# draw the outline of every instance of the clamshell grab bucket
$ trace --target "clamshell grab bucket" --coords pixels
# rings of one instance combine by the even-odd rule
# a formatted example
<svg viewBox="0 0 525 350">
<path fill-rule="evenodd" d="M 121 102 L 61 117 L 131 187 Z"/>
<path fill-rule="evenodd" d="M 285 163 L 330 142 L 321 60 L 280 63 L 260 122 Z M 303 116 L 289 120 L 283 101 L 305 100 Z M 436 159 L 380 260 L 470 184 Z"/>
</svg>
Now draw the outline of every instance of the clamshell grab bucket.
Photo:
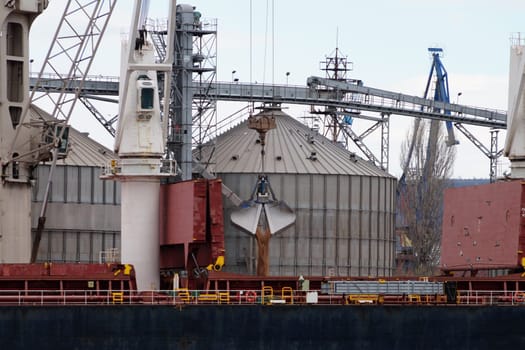
<svg viewBox="0 0 525 350">
<path fill-rule="evenodd" d="M 262 209 L 262 205 L 251 201 L 246 201 L 240 204 L 239 208 L 233 212 L 230 217 L 233 224 L 250 233 L 255 235 Z"/>
<path fill-rule="evenodd" d="M 291 208 L 283 201 L 277 200 L 274 195 L 269 182 L 266 176 L 260 176 L 253 191 L 251 200 L 244 201 L 240 204 L 239 208 L 232 213 L 230 218 L 233 224 L 250 233 L 255 234 L 259 224 L 263 224 L 264 226 L 268 226 L 269 230 L 272 235 L 281 231 L 294 223 L 296 218 L 295 214 Z M 267 222 L 260 222 L 265 220 Z M 264 211 L 264 217 L 262 217 Z"/>
<path fill-rule="evenodd" d="M 276 202 L 264 204 L 265 213 L 270 231 L 271 235 L 277 233 L 281 231 L 294 223 L 296 218 L 295 214 L 289 206 L 283 201 L 278 201 Z"/>
<path fill-rule="evenodd" d="M 291 225 L 295 222 L 296 217 L 292 209 L 283 201 L 276 201 L 264 203 L 258 203 L 251 201 L 243 202 L 239 208 L 231 214 L 231 219 L 232 223 L 244 230 L 255 235 L 263 210 L 266 217 L 267 222 L 271 235 L 279 232 Z"/>
</svg>

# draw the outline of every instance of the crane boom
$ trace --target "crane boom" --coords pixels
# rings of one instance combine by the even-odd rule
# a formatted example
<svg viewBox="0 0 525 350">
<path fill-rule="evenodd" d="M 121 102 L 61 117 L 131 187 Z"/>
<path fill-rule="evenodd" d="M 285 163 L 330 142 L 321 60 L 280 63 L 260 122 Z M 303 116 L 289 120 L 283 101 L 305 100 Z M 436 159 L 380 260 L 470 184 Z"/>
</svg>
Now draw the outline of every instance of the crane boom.
<svg viewBox="0 0 525 350">
<path fill-rule="evenodd" d="M 70 63 L 69 69 L 61 77 L 62 87 L 58 96 L 55 100 L 48 94 L 53 104 L 52 123 L 57 124 L 53 129 L 51 141 L 47 147 L 52 162 L 48 177 L 37 228 L 33 242 L 31 252 L 30 262 L 35 263 L 43 231 L 45 226 L 47 205 L 53 175 L 59 155 L 65 156 L 67 149 L 67 126 L 92 63 L 116 3 L 116 0 L 104 0 L 95 2 L 87 1 L 74 1 L 70 0 L 66 5 L 51 46 L 46 57 L 35 86 L 32 91 L 30 101 L 23 110 L 22 121 L 28 116 L 30 103 L 35 102 L 43 96 L 37 97 L 35 93 L 46 68 L 49 70 L 58 71 L 60 59 L 67 58 Z M 74 45 L 70 44 L 71 37 L 69 25 L 72 17 L 78 13 L 82 13 L 89 19 L 84 22 L 85 27 L 77 27 L 77 34 L 73 39 L 78 42 Z M 79 88 L 73 97 L 67 95 L 67 88 L 75 78 L 79 80 Z M 37 155 L 36 160 L 42 160 Z M 13 147 L 16 140 L 16 135 L 13 143 Z"/>
</svg>

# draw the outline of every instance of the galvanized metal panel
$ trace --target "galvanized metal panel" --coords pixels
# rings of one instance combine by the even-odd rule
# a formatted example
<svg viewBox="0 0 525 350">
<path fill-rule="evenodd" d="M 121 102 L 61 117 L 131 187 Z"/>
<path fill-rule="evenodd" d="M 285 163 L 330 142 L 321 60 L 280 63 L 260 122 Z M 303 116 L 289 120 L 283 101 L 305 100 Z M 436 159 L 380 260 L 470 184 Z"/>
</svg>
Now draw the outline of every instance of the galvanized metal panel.
<svg viewBox="0 0 525 350">
<path fill-rule="evenodd" d="M 277 262 L 279 262 L 280 258 L 282 242 L 282 237 L 276 236 L 275 235 L 270 238 L 270 243 L 269 241 L 270 246 L 269 253 L 270 261 Z"/>
<path fill-rule="evenodd" d="M 360 256 L 359 265 L 362 269 L 362 273 L 365 275 L 369 275 L 371 274 L 370 267 L 371 263 L 370 258 L 370 240 L 366 238 L 364 238 L 360 240 Z"/>
<path fill-rule="evenodd" d="M 308 175 L 296 175 L 296 184 L 295 184 L 297 191 L 297 201 L 296 208 L 310 209 L 310 200 L 312 192 L 312 187 L 310 181 L 312 176 Z"/>
<path fill-rule="evenodd" d="M 302 267 L 302 269 L 307 266 L 311 266 L 312 262 L 312 241 L 310 237 L 303 234 L 310 231 L 302 231 L 303 235 L 299 235 L 300 244 L 297 249 L 297 262 L 298 266 Z M 311 270 L 306 270 L 309 272 Z"/>
<path fill-rule="evenodd" d="M 379 182 L 380 182 L 378 177 L 371 177 L 370 180 L 370 209 L 373 210 L 377 210 L 377 209 L 379 205 L 379 196 L 380 186 Z"/>
<path fill-rule="evenodd" d="M 350 162 L 348 153 L 337 146 L 331 148 L 330 143 L 316 135 L 312 138 L 308 129 L 302 128 L 302 124 L 283 119 L 283 133 L 276 132 L 274 145 L 267 147 L 268 173 L 277 196 L 286 201 L 296 211 L 297 220 L 295 225 L 271 239 L 271 274 L 326 274 L 335 264 L 337 273 L 356 275 L 366 273 L 372 268 L 379 272 L 383 265 L 387 272 L 391 271 L 393 224 L 393 178 L 366 162 Z M 221 175 L 226 184 L 246 200 L 252 192 L 260 166 L 260 147 L 256 142 L 252 130 L 243 129 L 226 143 L 225 155 L 220 155 L 220 147 L 216 151 L 218 155 L 217 165 L 227 165 L 239 173 Z M 67 190 L 67 201 L 75 201 L 75 192 L 80 202 L 87 204 L 120 202 L 120 185 L 112 182 L 100 183 L 94 169 L 80 166 L 77 181 L 79 188 L 74 191 L 74 174 L 67 169 L 64 186 Z M 225 210 L 226 252 L 227 270 L 238 272 L 254 272 L 255 243 L 252 237 L 237 230 L 228 222 L 232 207 L 227 203 Z M 96 249 L 89 233 L 83 231 L 79 236 L 80 251 L 72 253 L 72 248 L 77 246 L 68 233 L 65 246 L 67 260 L 74 255 L 76 260 L 90 261 Z M 313 149 L 319 157 L 316 162 L 308 158 Z M 103 236 L 103 247 L 108 248 L 108 236 Z M 115 235 L 115 245 L 120 247 L 120 235 Z M 364 240 L 369 236 L 375 242 L 371 245 Z M 232 159 L 232 153 L 240 153 L 237 160 Z M 39 186 L 36 190 L 36 196 L 43 191 Z M 371 216 L 367 212 L 370 208 L 373 212 Z M 224 162 L 218 160 L 224 157 Z M 273 165 L 275 172 L 271 172 Z"/>
<path fill-rule="evenodd" d="M 352 238 L 349 240 L 350 248 L 350 267 L 351 271 L 350 275 L 355 276 L 361 275 L 360 255 L 361 249 L 361 241 L 357 238 Z"/>
<path fill-rule="evenodd" d="M 65 168 L 57 166 L 54 171 L 53 176 L 51 189 L 50 200 L 54 202 L 65 202 Z"/>
<path fill-rule="evenodd" d="M 331 291 L 335 294 L 360 295 L 362 294 L 383 295 L 407 295 L 411 294 L 420 295 L 429 295 L 444 294 L 444 286 L 443 282 L 408 281 L 332 281 L 334 282 L 329 282 Z"/>
<path fill-rule="evenodd" d="M 309 234 L 304 236 L 307 237 L 316 238 L 321 237 L 321 238 L 325 236 L 324 231 L 324 218 L 323 216 L 324 212 L 322 211 L 312 211 L 311 225 L 310 228 Z M 305 234 L 305 232 L 302 233 Z"/>
<path fill-rule="evenodd" d="M 114 243 L 113 248 L 119 248 L 120 250 L 121 244 L 121 237 L 120 232 L 111 232 L 113 233 L 109 233 L 114 237 Z"/>
<path fill-rule="evenodd" d="M 308 269 L 309 271 L 309 275 L 317 276 L 322 275 L 324 275 L 324 269 L 319 265 L 310 265 Z"/>
<path fill-rule="evenodd" d="M 46 185 L 48 180 L 49 172 L 49 167 L 45 166 L 40 166 L 36 168 L 37 174 L 36 176 L 37 180 L 37 185 L 36 200 L 38 201 L 42 201 L 45 194 Z"/>
<path fill-rule="evenodd" d="M 37 256 L 42 260 L 44 261 L 48 261 L 49 259 L 49 244 L 50 246 L 49 240 L 49 236 L 45 231 L 42 235 L 39 247 Z M 33 239 L 34 237 L 34 231 L 33 233 Z"/>
<path fill-rule="evenodd" d="M 296 184 L 297 178 L 295 175 L 285 174 L 283 175 L 279 175 L 282 179 L 282 186 L 280 194 L 280 198 L 282 198 L 287 203 L 293 207 L 297 207 L 297 199 L 299 190 Z"/>
<path fill-rule="evenodd" d="M 323 229 L 325 238 L 336 238 L 338 234 L 337 229 L 337 224 L 336 220 L 337 220 L 338 211 L 336 210 L 332 210 L 328 209 L 324 211 L 324 227 Z"/>
<path fill-rule="evenodd" d="M 310 237 L 311 247 L 311 264 L 317 267 L 323 267 L 326 263 L 325 254 L 324 250 L 325 240 L 321 237 L 312 237 L 311 239 Z"/>
<path fill-rule="evenodd" d="M 379 261 L 378 250 L 379 241 L 372 239 L 370 241 L 370 260 L 369 264 L 371 268 L 370 271 L 372 276 L 376 276 L 380 275 L 378 269 L 381 263 L 381 261 Z"/>
<path fill-rule="evenodd" d="M 66 176 L 65 178 L 66 182 L 65 186 L 66 190 L 66 202 L 73 202 L 75 203 L 79 201 L 79 195 L 80 191 L 79 188 L 80 184 L 79 167 L 69 166 L 65 168 Z"/>
<path fill-rule="evenodd" d="M 79 262 L 80 260 L 78 248 L 79 248 L 79 243 L 78 238 L 79 236 L 77 232 L 68 232 L 65 237 L 65 257 L 66 261 L 73 262 Z"/>
<path fill-rule="evenodd" d="M 295 253 L 297 248 L 296 243 L 297 242 L 294 236 L 294 231 L 286 235 L 277 235 L 271 239 L 279 239 L 279 255 L 278 257 L 280 274 L 287 274 L 290 270 L 295 274 L 294 270 L 296 262 L 295 257 Z"/>
<path fill-rule="evenodd" d="M 49 260 L 54 261 L 64 261 L 63 251 L 64 253 L 64 233 L 59 231 L 56 231 L 49 233 Z"/>
<path fill-rule="evenodd" d="M 363 239 L 370 239 L 371 237 L 371 233 L 370 228 L 371 230 L 370 223 L 370 212 L 367 210 L 363 209 L 359 214 L 361 223 L 360 228 L 360 237 Z"/>
<path fill-rule="evenodd" d="M 339 266 L 344 266 L 348 264 L 349 262 L 349 253 L 350 255 L 349 246 L 349 236 L 345 235 L 343 230 L 339 230 L 339 236 L 336 242 L 336 250 L 337 260 L 336 264 Z"/>
<path fill-rule="evenodd" d="M 339 185 L 339 180 L 340 176 L 324 176 L 325 183 L 324 184 L 325 208 L 328 210 L 333 209 L 338 209 L 340 188 Z"/>
<path fill-rule="evenodd" d="M 388 242 L 385 240 L 379 240 L 378 243 L 378 271 L 377 275 L 380 276 L 386 276 L 390 275 L 387 271 L 387 267 L 383 264 L 382 263 L 383 261 L 387 261 L 386 248 L 388 246 Z"/>
<path fill-rule="evenodd" d="M 66 166 L 61 165 L 56 167 L 53 176 L 50 197 L 50 201 L 54 202 L 83 203 L 95 203 L 116 204 L 116 198 L 120 193 L 114 192 L 120 189 L 117 183 L 113 181 L 106 181 L 99 178 L 100 172 L 99 168 L 86 167 Z M 50 167 L 46 165 L 42 165 L 37 168 L 37 176 L 38 180 L 36 194 L 36 201 L 42 201 L 46 185 Z"/>
<path fill-rule="evenodd" d="M 324 261 L 326 266 L 331 267 L 336 267 L 337 265 L 336 256 L 337 258 L 336 251 L 336 239 L 334 238 L 325 238 L 324 241 L 325 246 L 324 253 Z"/>
<path fill-rule="evenodd" d="M 344 211 L 349 210 L 350 206 L 349 195 L 350 197 L 350 185 L 351 177 L 348 176 L 338 175 L 337 180 L 338 178 L 338 188 L 337 186 L 338 200 L 337 207 L 342 211 Z"/>
<path fill-rule="evenodd" d="M 351 176 L 350 179 L 351 183 L 350 184 L 350 204 L 351 208 L 356 209 L 360 209 L 361 207 L 361 198 L 362 188 L 361 177 L 359 176 Z"/>
<path fill-rule="evenodd" d="M 325 200 L 326 192 L 325 181 L 324 183 L 325 178 L 320 175 L 311 175 L 311 186 L 310 190 L 312 191 L 312 196 L 310 202 L 312 209 L 318 209 L 322 210 L 326 208 Z M 309 188 L 305 188 L 306 191 Z"/>
<path fill-rule="evenodd" d="M 115 186 L 116 182 L 114 181 L 103 181 L 102 179 L 102 183 L 104 187 L 104 204 L 114 204 L 115 202 L 114 198 L 115 194 Z"/>
<path fill-rule="evenodd" d="M 271 183 L 278 197 L 286 200 L 296 213 L 296 224 L 270 240 L 270 273 L 274 275 L 281 274 L 324 274 L 332 273 L 350 275 L 390 275 L 392 270 L 392 255 L 387 254 L 393 249 L 393 241 L 387 237 L 393 237 L 393 227 L 392 223 L 394 208 L 391 201 L 393 194 L 384 194 L 380 192 L 395 189 L 391 184 L 395 179 L 389 177 L 372 179 L 363 175 L 284 174 L 269 174 Z M 235 263 L 245 261 L 240 250 L 239 237 L 246 237 L 255 256 L 255 244 L 253 238 L 239 231 L 228 223 L 228 216 L 231 211 L 231 205 L 227 203 L 225 228 L 227 260 L 226 270 L 234 272 L 247 272 L 249 268 L 246 263 Z M 256 180 L 254 174 L 219 174 L 225 184 L 237 193 L 250 193 Z M 240 197 L 247 198 L 249 194 Z"/>
<path fill-rule="evenodd" d="M 90 262 L 98 262 L 99 260 L 99 255 L 101 251 L 105 250 L 104 243 L 104 237 L 103 233 L 98 232 L 94 232 L 91 236 L 92 242 L 92 247 L 90 257 Z"/>
<path fill-rule="evenodd" d="M 350 212 L 345 210 L 341 210 L 337 212 L 337 223 L 336 221 L 337 229 L 337 237 L 340 239 L 345 240 L 349 239 L 350 235 L 350 224 L 349 226 L 350 218 Z"/>
<path fill-rule="evenodd" d="M 372 211 L 370 214 L 370 238 L 373 239 L 379 239 L 379 213 L 376 211 Z"/>
<path fill-rule="evenodd" d="M 80 199 L 81 203 L 92 203 L 92 192 L 93 182 L 92 167 L 80 167 L 80 180 L 81 178 L 80 186 L 81 184 L 80 193 Z"/>
<path fill-rule="evenodd" d="M 115 234 L 111 232 L 104 232 L 103 235 L 103 244 L 104 250 L 108 250 L 112 248 L 120 248 L 115 245 Z"/>
<path fill-rule="evenodd" d="M 119 247 L 120 243 L 116 232 L 101 231 L 97 232 L 89 231 L 80 231 L 56 230 L 44 230 L 37 258 L 38 261 L 80 262 L 98 262 L 99 258 L 99 251 L 111 248 Z"/>
<path fill-rule="evenodd" d="M 115 182 L 115 203 L 113 204 L 118 205 L 122 204 L 121 203 L 121 189 L 120 182 Z"/>
<path fill-rule="evenodd" d="M 89 232 L 81 232 L 79 236 L 79 260 L 82 262 L 87 262 L 91 261 L 91 233 Z"/>
<path fill-rule="evenodd" d="M 372 204 L 371 197 L 371 178 L 363 176 L 362 178 L 361 176 L 361 194 L 362 192 L 360 207 L 363 210 L 368 210 L 370 209 Z"/>
<path fill-rule="evenodd" d="M 334 144 L 323 136 L 311 130 L 300 122 L 280 111 L 273 111 L 277 127 L 266 134 L 266 147 L 265 170 L 268 174 L 277 173 L 302 174 L 363 174 L 369 176 L 375 176 L 388 177 L 389 175 L 366 161 L 358 157 L 351 158 L 351 153 Z M 261 173 L 260 150 L 260 145 L 256 142 L 258 138 L 257 132 L 247 128 L 247 122 L 243 122 L 216 138 L 213 142 L 216 146 L 214 152 L 215 161 L 210 171 L 220 173 Z M 206 148 L 201 158 L 206 159 L 210 156 L 211 148 Z"/>
<path fill-rule="evenodd" d="M 358 207 L 355 209 L 350 211 L 350 236 L 354 238 L 360 238 L 361 236 L 362 215 L 360 215 L 360 211 Z"/>
<path fill-rule="evenodd" d="M 93 172 L 92 174 L 93 178 L 92 177 L 93 185 L 93 203 L 101 204 L 104 203 L 104 180 L 100 179 L 101 172 L 101 168 L 92 168 Z"/>
<path fill-rule="evenodd" d="M 386 178 L 378 178 L 379 183 L 378 184 L 378 208 L 379 212 L 384 213 L 387 206 L 386 200 L 389 193 L 387 193 L 387 184 L 390 183 Z"/>
<path fill-rule="evenodd" d="M 230 238 L 228 247 L 227 245 L 225 260 L 226 262 L 227 270 L 233 272 L 242 272 L 255 273 L 254 264 L 256 256 L 252 247 L 253 239 L 247 235 L 242 234 Z"/>
<path fill-rule="evenodd" d="M 272 175 L 268 177 L 271 186 L 275 194 L 278 199 L 285 199 L 283 184 L 283 175 L 279 174 L 272 174 Z"/>
<path fill-rule="evenodd" d="M 312 220 L 309 209 L 297 209 L 296 212 L 296 222 L 293 228 L 297 234 L 296 236 L 298 241 L 295 248 L 296 254 L 296 261 L 299 266 L 307 266 L 310 262 L 309 258 L 310 254 L 310 242 L 308 238 L 308 233 L 311 232 L 310 224 Z"/>
</svg>

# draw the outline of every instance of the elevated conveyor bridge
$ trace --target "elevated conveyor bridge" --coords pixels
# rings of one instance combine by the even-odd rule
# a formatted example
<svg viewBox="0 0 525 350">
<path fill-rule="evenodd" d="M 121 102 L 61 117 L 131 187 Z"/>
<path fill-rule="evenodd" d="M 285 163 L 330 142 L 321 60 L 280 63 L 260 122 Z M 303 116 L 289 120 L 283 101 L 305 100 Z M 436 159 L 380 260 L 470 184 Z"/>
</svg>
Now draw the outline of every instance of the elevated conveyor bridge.
<svg viewBox="0 0 525 350">
<path fill-rule="evenodd" d="M 193 89 L 195 98 L 208 93 L 210 89 L 214 90 L 214 96 L 220 101 L 237 101 L 326 106 L 348 109 L 350 111 L 366 111 L 441 120 L 470 125 L 482 126 L 500 129 L 507 129 L 507 115 L 505 111 L 472 107 L 426 99 L 419 97 L 368 87 L 361 85 L 315 77 L 310 77 L 307 82 L 308 86 L 274 85 L 232 82 L 219 82 L 204 86 L 194 82 Z M 95 95 L 118 96 L 118 77 L 109 77 L 94 76 L 86 78 L 81 95 Z M 61 86 L 59 77 L 47 73 L 40 83 L 39 91 L 51 92 Z M 74 81 L 70 86 L 70 93 L 74 93 L 76 88 Z M 36 81 L 36 77 L 30 77 L 31 89 Z M 449 110 L 450 114 L 444 112 Z"/>
<path fill-rule="evenodd" d="M 491 178 L 495 178 L 495 162 L 502 152 L 497 149 L 497 134 L 494 130 L 507 128 L 507 115 L 505 111 L 472 107 L 429 99 L 365 86 L 359 81 L 344 81 L 312 76 L 307 79 L 307 86 L 280 85 L 233 82 L 214 82 L 203 84 L 194 81 L 190 83 L 193 100 L 212 97 L 218 101 L 259 102 L 274 104 L 291 104 L 317 106 L 336 109 L 352 117 L 374 120 L 374 117 L 362 115 L 361 112 L 372 112 L 381 114 L 381 118 L 376 118 L 377 125 L 381 124 L 383 132 L 388 134 L 388 118 L 391 114 L 418 118 L 423 118 L 451 122 L 477 147 L 486 154 L 481 142 L 471 133 L 466 130 L 465 125 L 488 127 L 491 131 L 491 150 L 489 156 L 491 163 Z M 88 98 L 110 101 L 106 96 L 118 96 L 118 77 L 91 76 L 84 81 L 80 96 L 81 100 L 85 102 Z M 352 135 L 352 139 L 370 161 L 388 171 L 388 142 L 382 142 L 382 154 L 379 160 L 363 143 L 364 136 Z M 39 91 L 46 92 L 58 91 L 64 85 L 58 76 L 46 74 L 40 79 Z M 115 134 L 114 124 L 118 117 L 107 119 L 93 108 L 88 108 L 93 115 L 111 135 Z M 67 85 L 71 93 L 75 93 L 81 84 L 73 81 Z M 36 81 L 36 77 L 30 77 L 31 89 Z M 388 135 L 383 135 L 383 140 L 388 140 Z"/>
</svg>

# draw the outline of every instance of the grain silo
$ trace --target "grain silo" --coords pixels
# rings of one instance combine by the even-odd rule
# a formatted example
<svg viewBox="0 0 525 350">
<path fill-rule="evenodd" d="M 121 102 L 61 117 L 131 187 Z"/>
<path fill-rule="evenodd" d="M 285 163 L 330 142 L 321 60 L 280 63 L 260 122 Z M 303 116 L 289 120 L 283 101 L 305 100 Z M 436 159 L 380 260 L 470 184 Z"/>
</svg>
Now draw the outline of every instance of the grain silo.
<svg viewBox="0 0 525 350">
<path fill-rule="evenodd" d="M 268 110 L 261 113 L 274 113 L 277 128 L 269 131 L 266 137 L 265 171 L 278 198 L 284 200 L 295 212 L 297 217 L 295 225 L 272 237 L 270 243 L 270 275 L 357 275 L 372 276 L 391 275 L 393 267 L 395 198 L 396 179 L 370 163 L 330 141 L 280 110 Z M 246 121 L 215 138 L 214 162 L 210 169 L 231 189 L 243 199 L 249 199 L 258 176 L 261 171 L 261 150 L 256 131 L 248 129 Z M 225 199 L 225 225 L 226 269 L 231 272 L 255 273 L 256 248 L 253 237 L 241 231 L 232 225 L 229 218 L 234 206 Z M 210 155 L 202 152 L 203 159 Z"/>
<path fill-rule="evenodd" d="M 103 166 L 116 157 L 112 151 L 91 139 L 85 134 L 70 127 L 69 134 L 70 150 L 66 158 L 58 161 L 53 176 L 46 217 L 47 217 L 38 252 L 37 261 L 63 262 L 99 262 L 100 260 L 119 259 L 118 252 L 120 248 L 120 183 L 113 181 L 105 181 L 99 178 Z M 33 175 L 35 179 L 31 212 L 33 237 L 36 229 L 51 165 L 42 162 L 34 171 Z M 49 115 L 38 107 L 31 106 L 32 119 L 50 119 Z"/>
</svg>

